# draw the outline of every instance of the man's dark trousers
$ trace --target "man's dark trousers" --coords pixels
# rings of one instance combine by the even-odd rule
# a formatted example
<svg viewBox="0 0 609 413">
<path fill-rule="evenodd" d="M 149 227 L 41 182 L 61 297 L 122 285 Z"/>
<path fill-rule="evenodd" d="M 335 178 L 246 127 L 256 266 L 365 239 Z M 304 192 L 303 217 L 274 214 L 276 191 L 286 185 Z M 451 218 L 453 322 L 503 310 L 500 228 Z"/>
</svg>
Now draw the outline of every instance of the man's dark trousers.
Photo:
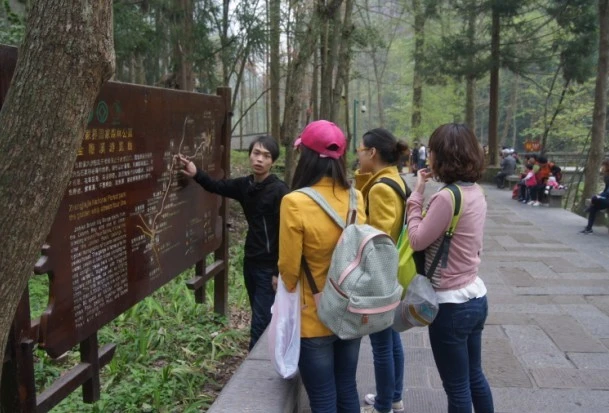
<svg viewBox="0 0 609 413">
<path fill-rule="evenodd" d="M 270 310 L 275 298 L 275 293 L 272 284 L 272 277 L 277 274 L 277 268 L 246 260 L 244 260 L 244 264 L 243 271 L 245 284 L 248 294 L 252 315 L 251 321 L 249 350 L 252 349 L 270 322 L 271 318 L 271 314 Z"/>
</svg>

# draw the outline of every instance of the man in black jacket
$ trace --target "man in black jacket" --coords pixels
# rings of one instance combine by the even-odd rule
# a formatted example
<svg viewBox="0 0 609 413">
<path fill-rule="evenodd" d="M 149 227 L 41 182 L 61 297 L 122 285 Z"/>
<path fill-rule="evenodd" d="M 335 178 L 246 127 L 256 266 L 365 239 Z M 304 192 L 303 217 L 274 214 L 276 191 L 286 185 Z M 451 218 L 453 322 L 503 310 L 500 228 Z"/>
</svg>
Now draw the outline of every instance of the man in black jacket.
<svg viewBox="0 0 609 413">
<path fill-rule="evenodd" d="M 194 163 L 181 154 L 177 156 L 184 168 L 182 173 L 192 178 L 207 191 L 237 200 L 243 208 L 248 227 L 244 250 L 245 254 L 243 273 L 252 312 L 250 349 L 251 350 L 270 322 L 271 316 L 270 309 L 274 301 L 275 289 L 278 273 L 277 265 L 278 253 L 279 214 L 282 197 L 289 191 L 288 186 L 275 175 L 269 172 L 279 155 L 278 143 L 271 136 L 259 136 L 249 146 L 249 158 L 253 174 L 233 179 L 213 180 L 207 173 L 196 167 Z"/>
</svg>

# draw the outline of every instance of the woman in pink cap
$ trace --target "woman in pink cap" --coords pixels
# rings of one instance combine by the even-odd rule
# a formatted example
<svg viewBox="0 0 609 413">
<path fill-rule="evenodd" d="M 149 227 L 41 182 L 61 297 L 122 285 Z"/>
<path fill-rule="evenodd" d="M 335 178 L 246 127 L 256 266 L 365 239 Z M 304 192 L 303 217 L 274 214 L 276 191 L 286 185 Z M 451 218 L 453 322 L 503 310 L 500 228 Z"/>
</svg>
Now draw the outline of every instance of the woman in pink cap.
<svg viewBox="0 0 609 413">
<path fill-rule="evenodd" d="M 360 409 L 356 381 L 356 372 L 361 339 L 341 340 L 319 320 L 311 286 L 307 280 L 301 260 L 305 259 L 316 288 L 320 291 L 324 288 L 332 255 L 342 231 L 314 200 L 299 192 L 293 192 L 283 197 L 280 213 L 279 271 L 287 289 L 294 290 L 300 280 L 302 304 L 301 343 L 299 366 L 301 377 L 309 398 L 312 413 L 359 413 Z M 357 223 L 365 223 L 364 203 L 360 192 L 350 188 L 345 169 L 344 155 L 346 147 L 346 141 L 343 133 L 334 123 L 321 120 L 310 123 L 303 131 L 296 143 L 300 156 L 291 186 L 292 190 L 309 187 L 317 191 L 338 214 L 346 219 L 350 209 L 357 208 Z M 357 205 L 350 206 L 351 190 L 355 196 Z"/>
</svg>

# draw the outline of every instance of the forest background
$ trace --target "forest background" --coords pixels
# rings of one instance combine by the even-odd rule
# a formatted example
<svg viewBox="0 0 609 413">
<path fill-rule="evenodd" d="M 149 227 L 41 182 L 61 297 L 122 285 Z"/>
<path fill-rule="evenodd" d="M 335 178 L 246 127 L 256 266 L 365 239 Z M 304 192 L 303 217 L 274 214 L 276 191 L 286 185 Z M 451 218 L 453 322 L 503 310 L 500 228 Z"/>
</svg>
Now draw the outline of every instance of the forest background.
<svg viewBox="0 0 609 413">
<path fill-rule="evenodd" d="M 496 148 L 509 145 L 522 152 L 525 140 L 542 141 L 542 151 L 578 151 L 590 144 L 599 49 L 599 2 L 592 0 L 513 0 L 491 1 L 459 0 L 321 0 L 299 1 L 265 0 L 240 1 L 220 0 L 114 0 L 115 81 L 211 92 L 219 86 L 230 86 L 233 91 L 233 137 L 270 132 L 287 146 L 308 121 L 321 118 L 336 121 L 350 137 L 374 127 L 384 127 L 411 143 L 416 140 L 425 142 L 435 127 L 445 122 L 465 122 L 474 129 L 481 143 L 490 146 L 492 165 L 497 162 Z M 0 17 L 0 42 L 18 46 L 24 33 L 27 0 L 5 0 Z M 495 68 L 498 84 L 490 85 Z"/>
<path fill-rule="evenodd" d="M 609 0 L 395 0 L 389 1 L 351 0 L 248 0 L 117 0 L 112 2 L 115 67 L 113 79 L 117 81 L 211 93 L 219 86 L 232 87 L 233 137 L 267 133 L 279 138 L 285 150 L 285 179 L 289 182 L 293 165 L 292 143 L 304 125 L 313 119 L 331 119 L 340 125 L 348 136 L 353 150 L 365 129 L 385 127 L 409 143 L 426 141 L 435 127 L 446 122 L 465 122 L 473 128 L 482 144 L 489 146 L 489 163 L 496 166 L 500 146 L 512 146 L 521 152 L 525 141 L 540 141 L 542 152 L 567 151 L 585 154 L 586 178 L 583 199 L 597 188 L 598 168 L 606 149 L 606 85 L 609 62 Z M 165 297 L 155 296 L 140 303 L 107 328 L 103 339 L 120 343 L 124 349 L 105 370 L 103 400 L 90 408 L 94 411 L 197 411 L 208 406 L 222 382 L 217 376 L 222 356 L 242 356 L 245 320 L 237 318 L 237 328 L 193 307 L 172 305 L 188 293 L 172 287 Z M 27 31 L 44 26 L 46 30 L 59 29 L 62 1 L 0 0 L 0 43 L 20 46 L 28 42 Z M 27 257 L 34 257 L 45 235 L 44 226 L 32 225 L 17 238 L 3 237 L 0 250 L 9 251 L 0 262 L 0 298 L 10 304 L 0 321 L 4 336 L 18 292 L 26 281 L 12 282 L 9 275 L 25 280 L 28 271 Z M 49 360 L 40 352 L 37 367 L 40 388 L 60 375 L 65 363 L 77 359 L 76 353 L 59 362 Z M 0 117 L 0 145 L 13 143 L 19 121 L 7 104 Z M 28 189 L 46 202 L 31 176 L 22 186 L 6 172 L 26 170 L 2 168 L 1 182 L 10 181 L 25 201 Z M 18 230 L 20 221 L 34 223 L 35 207 L 29 217 L 22 209 L 17 220 L 8 213 L 0 224 L 0 233 L 9 234 L 8 227 Z M 232 291 L 242 291 L 239 275 L 241 249 L 232 250 Z M 62 190 L 56 196 L 39 222 L 49 227 Z M 63 411 L 84 411 L 75 394 L 63 404 Z M 166 328 L 178 319 L 184 324 L 178 334 L 167 334 Z M 0 206 L 8 212 L 11 199 L 1 187 Z M 91 26 L 90 40 L 103 37 L 102 29 Z M 27 255 L 6 246 L 23 245 L 29 242 Z M 233 304 L 245 308 L 243 295 L 233 296 Z M 83 135 L 74 127 L 73 147 Z M 57 177 L 72 169 L 55 167 Z M 57 31 L 57 39 L 64 40 L 71 34 Z M 103 82 L 110 69 L 95 75 Z M 14 156 L 13 151 L 2 151 L 0 156 Z M 44 302 L 44 284 L 38 292 Z M 96 93 L 87 91 L 91 103 Z M 19 259 L 20 268 L 10 266 Z M 24 141 L 29 135 L 22 127 Z"/>
</svg>

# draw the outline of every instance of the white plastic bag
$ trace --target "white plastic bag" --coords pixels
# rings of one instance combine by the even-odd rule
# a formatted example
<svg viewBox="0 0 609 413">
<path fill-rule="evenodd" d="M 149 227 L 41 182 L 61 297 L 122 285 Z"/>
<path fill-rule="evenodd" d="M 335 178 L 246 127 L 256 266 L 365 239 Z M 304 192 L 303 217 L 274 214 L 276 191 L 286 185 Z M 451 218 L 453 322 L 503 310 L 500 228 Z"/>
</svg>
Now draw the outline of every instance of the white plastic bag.
<svg viewBox="0 0 609 413">
<path fill-rule="evenodd" d="M 294 377 L 298 371 L 298 364 L 300 352 L 300 338 L 301 316 L 300 291 L 298 283 L 294 293 L 289 293 L 282 280 L 281 276 L 279 276 L 274 304 L 271 309 L 272 317 L 269 327 L 268 337 L 269 353 L 272 363 L 276 371 L 282 378 L 287 379 Z"/>
<path fill-rule="evenodd" d="M 437 296 L 429 279 L 422 275 L 416 275 L 409 285 L 407 289 L 405 297 L 395 310 L 393 329 L 398 332 L 402 332 L 414 327 L 425 327 L 433 322 L 439 310 L 439 304 Z"/>
</svg>

